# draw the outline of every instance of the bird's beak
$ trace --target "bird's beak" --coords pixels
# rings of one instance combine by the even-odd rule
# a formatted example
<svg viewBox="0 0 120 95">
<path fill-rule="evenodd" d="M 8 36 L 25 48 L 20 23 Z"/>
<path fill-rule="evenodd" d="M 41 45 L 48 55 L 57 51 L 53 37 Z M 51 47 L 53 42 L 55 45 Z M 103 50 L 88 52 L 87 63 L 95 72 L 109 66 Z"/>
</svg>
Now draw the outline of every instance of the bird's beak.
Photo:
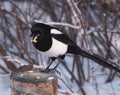
<svg viewBox="0 0 120 95">
<path fill-rule="evenodd" d="M 31 41 L 35 43 L 39 42 L 37 40 L 40 35 L 41 34 L 39 34 L 35 36 Z M 32 36 L 33 36 L 33 35 L 32 34 Z"/>
</svg>

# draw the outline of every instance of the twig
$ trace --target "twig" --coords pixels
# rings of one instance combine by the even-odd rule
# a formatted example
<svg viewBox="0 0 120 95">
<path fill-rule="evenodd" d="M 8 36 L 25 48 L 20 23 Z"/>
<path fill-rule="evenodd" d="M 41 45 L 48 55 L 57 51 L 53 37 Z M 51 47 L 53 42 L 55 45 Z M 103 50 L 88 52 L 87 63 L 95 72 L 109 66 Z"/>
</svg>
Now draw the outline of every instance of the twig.
<svg viewBox="0 0 120 95">
<path fill-rule="evenodd" d="M 66 86 L 72 93 L 73 91 L 71 88 L 62 78 L 58 77 Z"/>
<path fill-rule="evenodd" d="M 58 90 L 58 92 L 64 95 L 75 95 L 66 91 L 60 90 Z"/>
<path fill-rule="evenodd" d="M 11 76 L 9 75 L 11 74 L 0 74 L 0 78 L 7 77 Z"/>
<path fill-rule="evenodd" d="M 23 66 L 25 64 L 23 63 L 19 60 L 14 57 L 10 56 L 3 56 L 5 57 L 0 57 L 8 61 L 12 62 L 17 63 L 21 66 Z"/>
<path fill-rule="evenodd" d="M 56 22 L 48 22 L 45 24 L 54 25 L 55 25 L 67 27 L 75 29 L 81 29 L 81 27 L 79 26 L 73 25 L 68 23 Z M 34 22 L 39 23 L 43 23 L 43 22 L 38 20 L 34 20 Z"/>
</svg>

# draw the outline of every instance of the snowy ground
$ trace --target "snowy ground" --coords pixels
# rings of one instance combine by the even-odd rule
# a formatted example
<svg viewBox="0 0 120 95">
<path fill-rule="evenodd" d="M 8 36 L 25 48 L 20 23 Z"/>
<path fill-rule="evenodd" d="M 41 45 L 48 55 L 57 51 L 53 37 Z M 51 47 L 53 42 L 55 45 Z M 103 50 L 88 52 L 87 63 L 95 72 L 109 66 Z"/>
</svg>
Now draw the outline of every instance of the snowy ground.
<svg viewBox="0 0 120 95">
<path fill-rule="evenodd" d="M 102 83 L 101 81 L 99 85 L 98 83 L 98 89 L 99 89 L 98 93 L 100 93 L 98 95 L 120 95 L 120 80 L 118 79 L 113 79 L 115 80 L 111 83 Z M 0 77 L 0 95 L 10 95 L 10 78 L 8 77 Z M 90 83 L 85 83 L 84 87 L 83 87 L 85 90 L 87 94 L 88 95 L 97 95 L 96 89 L 94 86 L 94 84 Z M 65 90 L 61 89 L 60 92 L 63 91 L 61 92 L 66 92 L 65 87 L 63 87 L 64 89 Z M 71 89 L 75 90 L 75 89 L 74 85 L 71 85 Z M 80 94 L 77 94 L 77 92 L 71 95 L 78 95 Z M 64 94 L 60 94 L 58 95 L 62 95 Z"/>
</svg>

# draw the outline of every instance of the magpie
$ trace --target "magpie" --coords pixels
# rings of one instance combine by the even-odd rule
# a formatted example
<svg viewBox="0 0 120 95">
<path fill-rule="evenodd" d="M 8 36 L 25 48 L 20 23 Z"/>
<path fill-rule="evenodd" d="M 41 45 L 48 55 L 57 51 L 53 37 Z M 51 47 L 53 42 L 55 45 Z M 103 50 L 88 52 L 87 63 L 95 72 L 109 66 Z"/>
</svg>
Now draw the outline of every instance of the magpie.
<svg viewBox="0 0 120 95">
<path fill-rule="evenodd" d="M 60 31 L 56 28 L 52 26 L 42 23 L 36 23 L 32 25 L 31 32 L 32 42 L 34 46 L 40 53 L 44 54 L 49 57 L 52 61 L 50 62 L 48 66 L 45 70 L 48 70 L 53 61 L 58 58 L 63 59 L 64 59 L 64 58 L 67 52 L 68 53 L 76 55 L 80 55 L 87 58 L 92 60 L 106 68 L 108 68 L 116 71 L 120 73 L 120 68 L 115 65 L 114 65 L 109 62 L 108 62 L 101 57 L 99 57 L 93 54 L 91 54 L 83 50 L 79 47 L 64 33 Z"/>
</svg>

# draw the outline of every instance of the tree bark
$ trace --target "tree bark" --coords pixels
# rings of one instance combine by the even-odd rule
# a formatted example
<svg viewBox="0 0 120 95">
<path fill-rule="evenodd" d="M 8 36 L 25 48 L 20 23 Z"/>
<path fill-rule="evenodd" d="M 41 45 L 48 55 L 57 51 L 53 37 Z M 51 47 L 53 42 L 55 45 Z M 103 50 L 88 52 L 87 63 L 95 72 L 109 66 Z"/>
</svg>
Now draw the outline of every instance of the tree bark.
<svg viewBox="0 0 120 95">
<path fill-rule="evenodd" d="M 58 82 L 54 71 L 42 72 L 40 69 L 39 71 L 37 70 L 38 71 L 33 70 L 31 66 L 23 66 L 21 67 L 15 71 L 11 73 L 11 95 L 58 95 L 58 91 L 57 89 L 58 83 L 56 82 Z"/>
</svg>

